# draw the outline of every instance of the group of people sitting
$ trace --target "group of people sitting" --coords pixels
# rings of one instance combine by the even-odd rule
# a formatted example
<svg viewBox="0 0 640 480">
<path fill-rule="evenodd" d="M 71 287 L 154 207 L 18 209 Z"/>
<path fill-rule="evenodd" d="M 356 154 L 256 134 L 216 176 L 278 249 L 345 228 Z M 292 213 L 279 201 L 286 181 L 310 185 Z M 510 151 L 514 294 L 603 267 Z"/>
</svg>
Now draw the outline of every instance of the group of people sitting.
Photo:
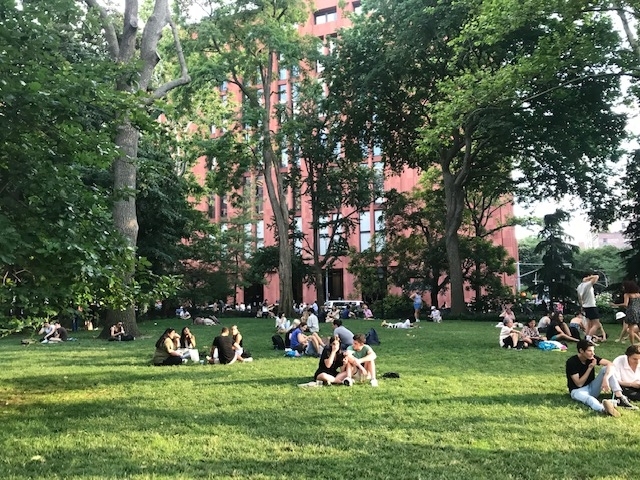
<svg viewBox="0 0 640 480">
<path fill-rule="evenodd" d="M 43 336 L 40 343 L 56 343 L 63 342 L 68 340 L 68 333 L 66 329 L 61 325 L 59 321 L 52 322 L 54 323 L 45 322 L 42 327 L 39 331 L 39 334 Z"/>
<path fill-rule="evenodd" d="M 504 348 L 526 349 L 532 346 L 537 347 L 540 341 L 549 340 L 560 342 L 571 342 L 576 343 L 582 338 L 581 333 L 588 331 L 587 323 L 584 320 L 584 316 L 579 312 L 571 319 L 569 325 L 565 322 L 563 313 L 555 312 L 553 314 L 543 316 L 537 323 L 534 318 L 530 318 L 525 325 L 515 323 L 513 317 L 509 316 L 496 326 L 500 328 L 499 339 L 499 345 Z M 586 339 L 593 342 L 597 337 L 586 336 Z"/>
<path fill-rule="evenodd" d="M 595 344 L 585 339 L 577 341 L 577 354 L 569 358 L 566 363 L 566 371 L 567 385 L 571 398 L 588 406 L 595 411 L 616 417 L 620 417 L 619 408 L 638 410 L 629 400 L 640 400 L 640 345 L 636 344 L 630 346 L 626 349 L 625 354 L 616 357 L 613 362 L 595 355 Z M 612 394 L 611 398 L 600 401 L 598 397 L 602 391 Z M 601 366 L 600 372 L 596 376 L 595 371 L 596 366 Z"/>
<path fill-rule="evenodd" d="M 199 354 L 197 349 L 195 336 L 188 327 L 184 327 L 179 336 L 174 328 L 167 328 L 157 341 L 155 345 L 155 350 L 152 360 L 153 365 L 179 365 L 185 363 L 190 359 L 195 362 L 199 362 Z M 220 335 L 215 337 L 206 360 L 209 364 L 232 364 L 236 362 L 251 362 L 253 359 L 243 346 L 243 338 L 236 325 L 232 325 L 231 330 L 227 327 L 222 327 Z"/>
<path fill-rule="evenodd" d="M 306 343 L 307 347 L 299 347 L 307 353 L 310 348 L 320 357 L 318 366 L 314 374 L 314 380 L 308 383 L 301 384 L 302 387 L 340 384 L 352 387 L 355 381 L 369 380 L 372 387 L 378 387 L 375 361 L 377 357 L 371 346 L 366 344 L 366 338 L 364 334 L 354 334 L 342 324 L 341 319 L 335 319 L 332 323 L 333 335 L 324 341 L 315 333 L 309 336 L 305 335 L 306 327 L 303 322 L 293 331 L 291 340 L 292 344 L 302 345 Z"/>
</svg>

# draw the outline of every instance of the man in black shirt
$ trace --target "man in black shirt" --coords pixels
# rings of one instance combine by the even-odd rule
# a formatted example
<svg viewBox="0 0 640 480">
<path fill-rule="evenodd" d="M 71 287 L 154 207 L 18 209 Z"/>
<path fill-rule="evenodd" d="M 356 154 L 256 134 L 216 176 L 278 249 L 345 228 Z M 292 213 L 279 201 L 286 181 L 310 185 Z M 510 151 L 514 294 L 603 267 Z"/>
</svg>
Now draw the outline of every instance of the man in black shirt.
<svg viewBox="0 0 640 480">
<path fill-rule="evenodd" d="M 569 358 L 566 363 L 566 370 L 567 384 L 571 398 L 587 405 L 594 410 L 616 417 L 621 416 L 615 406 L 636 409 L 622 393 L 621 387 L 613 374 L 613 364 L 609 361 L 595 355 L 595 346 L 587 340 L 580 340 L 577 344 L 578 354 Z M 603 400 L 601 404 L 597 398 L 602 390 L 606 392 L 613 391 L 616 400 Z M 603 367 L 597 376 L 594 371 L 596 364 Z"/>
<path fill-rule="evenodd" d="M 206 357 L 209 363 L 222 364 L 233 364 L 236 360 L 235 352 L 233 349 L 233 339 L 229 335 L 229 330 L 227 327 L 223 327 L 220 335 L 214 338 L 211 350 L 210 357 Z"/>
</svg>

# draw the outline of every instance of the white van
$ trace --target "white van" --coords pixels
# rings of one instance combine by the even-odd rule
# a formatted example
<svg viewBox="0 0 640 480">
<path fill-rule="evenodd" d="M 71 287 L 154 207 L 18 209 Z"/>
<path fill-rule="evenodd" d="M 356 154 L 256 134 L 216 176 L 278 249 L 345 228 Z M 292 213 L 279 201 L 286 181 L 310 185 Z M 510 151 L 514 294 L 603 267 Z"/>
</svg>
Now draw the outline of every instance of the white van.
<svg viewBox="0 0 640 480">
<path fill-rule="evenodd" d="M 324 303 L 324 308 L 326 312 L 331 311 L 334 307 L 340 310 L 342 310 L 346 305 L 350 305 L 352 311 L 356 310 L 360 310 L 364 304 L 364 301 L 354 300 L 330 300 Z"/>
</svg>

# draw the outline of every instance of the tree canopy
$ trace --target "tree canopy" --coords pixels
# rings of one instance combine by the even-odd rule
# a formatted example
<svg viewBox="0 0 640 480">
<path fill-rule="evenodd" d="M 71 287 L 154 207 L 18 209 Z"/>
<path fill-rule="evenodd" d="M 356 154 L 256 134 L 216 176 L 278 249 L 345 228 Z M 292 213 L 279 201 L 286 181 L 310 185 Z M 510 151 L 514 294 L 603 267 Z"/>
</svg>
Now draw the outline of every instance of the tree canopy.
<svg viewBox="0 0 640 480">
<path fill-rule="evenodd" d="M 566 2 L 528 2 L 525 7 L 514 3 L 508 8 L 499 1 L 441 2 L 372 0 L 363 5 L 365 13 L 355 18 L 354 27 L 344 31 L 333 61 L 326 70 L 331 93 L 341 105 L 353 138 L 379 142 L 388 165 L 399 171 L 405 167 L 427 169 L 436 164 L 441 169 L 446 202 L 446 223 L 445 236 L 451 281 L 452 311 L 458 314 L 463 308 L 463 281 L 458 233 L 462 220 L 465 189 L 475 171 L 516 171 L 508 191 L 531 198 L 556 198 L 568 192 L 579 193 L 596 219 L 610 218 L 613 205 L 606 183 L 609 161 L 617 159 L 619 143 L 624 134 L 624 116 L 611 110 L 619 93 L 619 78 L 612 74 L 620 41 L 607 15 L 583 11 Z"/>
</svg>

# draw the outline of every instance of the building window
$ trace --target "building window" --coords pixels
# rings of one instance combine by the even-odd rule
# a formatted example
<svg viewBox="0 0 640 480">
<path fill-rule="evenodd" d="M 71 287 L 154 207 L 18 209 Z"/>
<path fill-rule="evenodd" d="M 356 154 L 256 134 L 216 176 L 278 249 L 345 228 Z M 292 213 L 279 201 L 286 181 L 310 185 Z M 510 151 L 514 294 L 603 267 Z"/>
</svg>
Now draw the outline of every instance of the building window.
<svg viewBox="0 0 640 480">
<path fill-rule="evenodd" d="M 318 48 L 318 53 L 321 57 L 325 55 L 325 46 L 322 38 L 320 38 L 321 42 L 318 45 L 317 50 Z M 317 73 L 321 73 L 324 69 L 324 66 L 321 60 L 317 60 L 316 63 L 316 69 Z"/>
<path fill-rule="evenodd" d="M 352 3 L 353 9 L 354 14 L 358 15 L 362 13 L 362 8 L 361 3 L 360 1 L 356 1 Z"/>
<path fill-rule="evenodd" d="M 373 148 L 373 155 L 374 157 L 381 156 L 382 154 L 382 149 L 380 145 L 375 145 L 374 143 Z"/>
<path fill-rule="evenodd" d="M 291 68 L 291 78 L 298 78 L 300 75 L 300 67 L 297 65 L 293 65 Z"/>
<path fill-rule="evenodd" d="M 288 147 L 285 139 L 283 142 L 281 150 L 281 167 L 286 167 L 288 164 L 289 155 L 288 154 Z"/>
<path fill-rule="evenodd" d="M 228 88 L 228 83 L 226 80 L 222 82 L 220 86 L 220 91 L 223 92 L 227 92 Z"/>
<path fill-rule="evenodd" d="M 214 219 L 215 217 L 215 196 L 210 196 L 208 200 L 208 212 L 207 212 L 209 219 Z"/>
<path fill-rule="evenodd" d="M 222 105 L 227 105 L 227 95 L 222 95 L 221 97 L 221 101 Z"/>
<path fill-rule="evenodd" d="M 292 108 L 294 113 L 299 113 L 300 111 L 299 107 L 300 87 L 299 83 L 293 83 L 291 89 L 292 87 Z"/>
<path fill-rule="evenodd" d="M 371 216 L 369 211 L 361 212 L 359 221 L 360 225 L 360 251 L 363 251 L 371 247 Z"/>
<path fill-rule="evenodd" d="M 264 222 L 265 221 L 261 220 L 257 222 L 256 227 L 256 244 L 257 248 L 263 248 L 264 246 Z"/>
<path fill-rule="evenodd" d="M 318 11 L 314 13 L 314 23 L 317 25 L 323 24 L 331 22 L 336 21 L 337 17 L 337 9 L 335 7 L 327 9 Z"/>
<path fill-rule="evenodd" d="M 384 162 L 373 162 L 374 176 L 374 190 L 377 191 L 384 192 Z M 375 204 L 381 204 L 383 201 L 383 197 L 382 195 L 374 199 Z"/>
<path fill-rule="evenodd" d="M 278 99 L 279 103 L 284 104 L 286 103 L 288 99 L 287 94 L 287 86 L 285 85 L 281 85 L 279 86 L 278 95 Z"/>
<path fill-rule="evenodd" d="M 300 217 L 295 217 L 295 239 L 294 246 L 296 250 L 296 251 L 300 252 L 301 251 L 303 246 L 302 235 L 303 235 L 302 230 L 302 218 Z"/>
<path fill-rule="evenodd" d="M 256 181 L 255 196 L 255 206 L 256 204 L 255 211 L 257 215 L 262 215 L 264 210 L 264 195 L 263 178 L 259 177 Z"/>
<path fill-rule="evenodd" d="M 384 231 L 384 219 L 382 210 L 375 210 L 374 213 L 374 220 L 375 242 L 375 247 L 378 252 L 383 248 L 385 244 Z"/>
<path fill-rule="evenodd" d="M 222 218 L 227 218 L 228 216 L 228 209 L 227 200 L 225 196 L 220 196 L 219 199 L 220 199 L 219 206 L 219 217 Z"/>
</svg>

